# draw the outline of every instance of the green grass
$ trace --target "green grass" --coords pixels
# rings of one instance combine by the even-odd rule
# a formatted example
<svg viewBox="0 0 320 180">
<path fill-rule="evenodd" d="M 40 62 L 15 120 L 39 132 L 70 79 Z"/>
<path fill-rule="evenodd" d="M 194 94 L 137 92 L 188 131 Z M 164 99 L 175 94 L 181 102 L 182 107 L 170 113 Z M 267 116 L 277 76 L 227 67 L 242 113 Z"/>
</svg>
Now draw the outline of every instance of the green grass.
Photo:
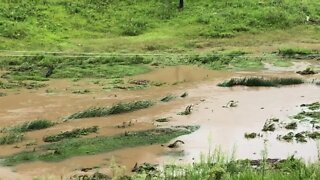
<svg viewBox="0 0 320 180">
<path fill-rule="evenodd" d="M 314 50 L 302 48 L 282 48 L 284 49 L 279 49 L 278 54 L 285 57 L 290 57 L 305 56 L 313 54 L 315 54 L 320 53 Z"/>
<path fill-rule="evenodd" d="M 304 83 L 305 82 L 301 79 L 297 78 L 275 78 L 267 79 L 260 77 L 247 77 L 243 78 L 233 78 L 229 80 L 222 83 L 219 83 L 218 86 L 224 87 L 243 86 L 256 86 L 271 87 L 280 86 L 291 85 L 295 85 Z"/>
<path fill-rule="evenodd" d="M 134 111 L 147 108 L 153 106 L 154 104 L 154 102 L 146 100 L 144 101 L 135 101 L 131 102 L 114 104 L 113 106 L 109 107 L 98 107 L 90 108 L 86 110 L 78 112 L 67 117 L 66 116 L 66 120 L 77 119 L 95 117 L 102 117 L 110 115 L 125 113 Z"/>
<path fill-rule="evenodd" d="M 320 110 L 320 102 L 316 102 L 309 104 L 304 104 L 300 106 L 302 107 L 306 107 L 310 110 L 315 111 L 316 110 Z"/>
<path fill-rule="evenodd" d="M 168 95 L 164 97 L 159 101 L 163 102 L 168 102 L 173 100 L 177 97 L 176 96 L 169 94 L 171 95 Z"/>
<path fill-rule="evenodd" d="M 317 180 L 320 175 L 320 166 L 319 161 L 311 163 L 307 163 L 300 159 L 298 159 L 293 156 L 287 158 L 276 162 L 272 162 L 265 158 L 256 161 L 252 160 L 236 160 L 233 158 L 228 158 L 220 152 L 216 151 L 206 157 L 202 156 L 200 162 L 184 165 L 174 165 L 170 164 L 165 166 L 163 171 L 144 171 L 134 175 L 131 179 L 140 180 L 148 178 L 163 179 L 192 180 L 196 180 L 200 179 L 207 180 L 255 180 L 259 179 L 274 180 L 302 180 L 300 179 Z M 252 164 L 259 164 L 256 166 Z"/>
<path fill-rule="evenodd" d="M 91 127 L 78 129 L 73 129 L 72 131 L 68 131 L 64 132 L 54 135 L 44 137 L 43 140 L 45 142 L 56 142 L 60 141 L 64 139 L 79 138 L 82 136 L 88 135 L 92 133 L 97 133 L 98 129 L 98 126 L 93 126 Z"/>
<path fill-rule="evenodd" d="M 24 135 L 22 133 L 18 132 L 7 132 L 9 133 L 5 133 L 1 135 L 0 136 L 0 145 L 9 145 L 20 142 L 24 139 Z"/>
<path fill-rule="evenodd" d="M 318 26 L 313 21 L 318 21 L 320 17 L 319 12 L 319 2 L 315 0 L 304 1 L 294 0 L 273 1 L 245 0 L 240 1 L 236 0 L 213 2 L 209 0 L 188 1 L 183 11 L 177 9 L 178 1 L 142 0 L 133 2 L 129 0 L 117 1 L 91 1 L 81 0 L 75 1 L 57 0 L 47 1 L 42 0 L 29 2 L 19 1 L 6 1 L 0 2 L 0 49 L 26 50 L 77 51 L 81 52 L 104 51 L 129 51 L 135 49 L 153 51 L 161 50 L 178 51 L 184 50 L 188 46 L 200 46 L 196 43 L 208 39 L 226 39 L 239 36 L 243 34 L 256 33 L 274 30 L 284 30 L 298 26 Z M 311 22 L 306 22 L 306 15 L 311 17 Z"/>
<path fill-rule="evenodd" d="M 21 163 L 40 160 L 41 161 L 49 161 L 49 162 L 61 160 L 76 156 L 87 155 L 92 155 L 105 152 L 109 152 L 115 150 L 125 148 L 148 145 L 166 143 L 172 139 L 182 135 L 188 134 L 198 129 L 198 127 L 188 127 L 183 128 L 163 129 L 158 129 L 136 132 L 128 133 L 125 135 L 121 135 L 105 137 L 86 138 L 72 139 L 67 139 L 60 142 L 55 143 L 43 146 L 31 152 L 29 151 L 22 152 L 8 157 L 4 157 L 4 165 L 15 165 Z"/>
<path fill-rule="evenodd" d="M 19 132 L 21 133 L 26 132 L 38 130 L 45 129 L 54 126 L 56 123 L 53 122 L 45 119 L 38 119 L 40 120 L 36 120 L 28 122 L 22 123 L 24 124 L 14 126 L 10 128 L 8 128 L 8 131 Z"/>
<path fill-rule="evenodd" d="M 111 56 L 103 57 L 71 57 L 49 56 L 38 55 L 33 57 L 0 57 L 0 67 L 8 71 L 3 77 L 3 78 L 14 81 L 32 80 L 35 81 L 45 81 L 50 79 L 45 77 L 49 67 L 54 67 L 52 74 L 49 78 L 105 78 L 109 79 L 116 78 L 121 78 L 125 76 L 130 76 L 138 74 L 145 73 L 150 71 L 149 67 L 144 65 L 150 63 L 149 59 L 137 56 L 121 57 L 115 57 Z"/>
<path fill-rule="evenodd" d="M 18 88 L 35 89 L 42 88 L 47 86 L 47 84 L 35 82 L 30 82 L 14 81 L 10 81 L 12 80 L 6 81 L 1 81 L 0 79 L 0 89 L 11 89 Z"/>
</svg>

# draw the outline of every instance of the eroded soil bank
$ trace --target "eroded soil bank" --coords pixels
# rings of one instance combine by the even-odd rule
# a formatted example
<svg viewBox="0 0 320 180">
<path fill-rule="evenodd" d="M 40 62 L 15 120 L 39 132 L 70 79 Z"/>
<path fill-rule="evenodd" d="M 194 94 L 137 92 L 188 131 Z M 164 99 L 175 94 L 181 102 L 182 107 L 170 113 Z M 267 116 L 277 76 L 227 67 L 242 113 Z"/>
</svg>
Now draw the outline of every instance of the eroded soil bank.
<svg viewBox="0 0 320 180">
<path fill-rule="evenodd" d="M 217 87 L 217 83 L 229 78 L 242 76 L 289 77 L 302 77 L 293 72 L 298 70 L 284 71 L 270 67 L 263 71 L 255 72 L 226 72 L 212 71 L 197 67 L 180 66 L 176 67 L 160 68 L 150 73 L 128 78 L 136 80 L 147 80 L 161 83 L 164 85 L 138 90 L 103 90 L 100 85 L 89 80 L 83 80 L 76 82 L 68 80 L 60 80 L 50 81 L 47 89 L 31 90 L 15 90 L 5 91 L 8 95 L 0 98 L 0 115 L 1 128 L 37 119 L 45 118 L 53 121 L 62 122 L 63 118 L 73 113 L 95 106 L 109 106 L 118 102 L 147 99 L 158 100 L 169 94 L 178 96 L 171 101 L 164 103 L 158 103 L 153 107 L 133 112 L 105 117 L 81 119 L 62 123 L 47 129 L 37 131 L 27 132 L 25 141 L 14 145 L 2 145 L 0 152 L 0 156 L 6 156 L 26 150 L 31 150 L 46 143 L 41 140 L 44 136 L 83 127 L 96 126 L 100 128 L 97 135 L 93 134 L 82 138 L 86 138 L 98 136 L 111 136 L 124 133 L 128 131 L 137 131 L 162 127 L 167 127 L 179 125 L 199 125 L 200 129 L 192 134 L 176 138 L 185 142 L 185 144 L 175 149 L 168 148 L 159 144 L 118 150 L 111 152 L 88 156 L 74 157 L 58 162 L 33 162 L 21 164 L 11 168 L 15 173 L 6 168 L 1 168 L 0 178 L 10 177 L 14 178 L 40 176 L 67 177 L 86 168 L 96 167 L 103 172 L 114 175 L 110 165 L 115 164 L 128 167 L 123 172 L 129 172 L 136 162 L 141 163 L 147 162 L 152 163 L 191 162 L 199 159 L 201 153 L 205 153 L 218 147 L 228 154 L 234 151 L 237 158 L 249 158 L 254 159 L 261 158 L 261 152 L 266 146 L 270 158 L 285 158 L 289 155 L 294 154 L 307 160 L 315 160 L 317 156 L 317 149 L 316 142 L 311 140 L 306 143 L 290 143 L 278 141 L 276 137 L 285 130 L 279 128 L 277 132 L 263 133 L 263 137 L 250 140 L 244 138 L 245 132 L 260 132 L 267 119 L 278 118 L 282 121 L 290 121 L 290 118 L 301 111 L 300 104 L 309 103 L 320 101 L 320 87 L 310 83 L 294 86 L 285 87 L 257 88 L 240 87 L 230 88 Z M 189 105 L 193 105 L 193 110 L 191 114 L 186 116 L 177 115 Z M 90 89 L 89 93 L 83 94 L 73 94 L 70 89 L 80 89 L 83 88 Z M 123 128 L 116 127 L 128 121 L 134 122 L 134 126 Z M 303 77 L 307 82 L 320 78 L 319 75 Z M 224 108 L 231 100 L 237 102 L 237 107 Z M 160 118 L 167 118 L 169 122 L 156 122 Z M 178 97 L 185 92 L 189 93 L 187 97 L 183 98 Z"/>
</svg>

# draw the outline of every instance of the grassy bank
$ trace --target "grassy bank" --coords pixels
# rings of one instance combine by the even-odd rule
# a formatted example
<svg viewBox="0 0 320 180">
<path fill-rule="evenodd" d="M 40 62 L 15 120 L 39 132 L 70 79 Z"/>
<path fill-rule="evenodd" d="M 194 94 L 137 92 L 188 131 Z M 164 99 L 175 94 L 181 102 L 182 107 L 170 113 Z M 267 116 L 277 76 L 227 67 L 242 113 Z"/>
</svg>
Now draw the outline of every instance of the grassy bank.
<svg viewBox="0 0 320 180">
<path fill-rule="evenodd" d="M 49 1 L 42 0 L 29 2 L 19 1 L 0 1 L 0 49 L 13 50 L 37 50 L 89 52 L 96 51 L 161 51 L 165 50 L 178 52 L 182 50 L 205 46 L 204 39 L 229 39 L 244 34 L 249 34 L 275 30 L 283 30 L 302 25 L 308 27 L 302 29 L 311 29 L 319 23 L 319 2 L 315 0 L 303 1 L 296 0 L 286 1 L 270 1 L 248 0 L 239 1 L 235 0 L 225 1 L 193 0 L 186 2 L 183 10 L 177 9 L 179 1 L 141 0 L 133 2 L 129 0 L 117 1 L 89 1 L 83 0 L 75 1 L 57 0 Z M 309 21 L 305 20 L 307 16 L 311 17 Z"/>
<path fill-rule="evenodd" d="M 76 156 L 87 155 L 92 155 L 105 152 L 108 152 L 119 149 L 146 145 L 166 143 L 172 139 L 182 135 L 188 134 L 198 129 L 198 127 L 186 127 L 184 128 L 162 129 L 158 129 L 143 131 L 138 132 L 128 133 L 124 135 L 120 135 L 108 137 L 85 138 L 79 139 L 69 139 L 59 142 L 43 146 L 38 148 L 34 151 L 27 151 L 13 155 L 8 157 L 4 157 L 4 164 L 9 165 L 13 165 L 21 163 L 39 160 L 44 161 L 57 161 L 65 159 Z"/>
</svg>

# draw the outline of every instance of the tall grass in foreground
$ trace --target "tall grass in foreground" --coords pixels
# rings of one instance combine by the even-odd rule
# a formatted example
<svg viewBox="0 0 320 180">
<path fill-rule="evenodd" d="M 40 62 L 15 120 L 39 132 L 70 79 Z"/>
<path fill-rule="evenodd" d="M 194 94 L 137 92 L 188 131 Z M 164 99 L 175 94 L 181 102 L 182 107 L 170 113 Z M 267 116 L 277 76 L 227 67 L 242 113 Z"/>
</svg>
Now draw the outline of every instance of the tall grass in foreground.
<svg viewBox="0 0 320 180">
<path fill-rule="evenodd" d="M 165 166 L 163 171 L 155 172 L 144 172 L 139 174 L 135 174 L 132 179 L 138 180 L 150 177 L 149 179 L 174 180 L 246 180 L 257 180 L 261 179 L 270 180 L 319 180 L 320 174 L 320 163 L 318 162 L 307 164 L 303 160 L 294 158 L 294 155 L 284 160 L 272 159 L 267 159 L 264 155 L 262 160 L 235 160 L 234 158 L 228 159 L 221 152 L 217 151 L 207 157 L 202 156 L 200 162 L 187 165 L 169 165 Z"/>
<path fill-rule="evenodd" d="M 68 131 L 64 132 L 54 135 L 44 137 L 43 140 L 45 142 L 56 142 L 60 141 L 64 139 L 78 138 L 82 136 L 88 135 L 92 133 L 96 133 L 98 130 L 98 126 L 91 126 L 93 127 L 83 128 L 78 128 L 71 131 Z"/>
<path fill-rule="evenodd" d="M 219 84 L 217 85 L 223 87 L 243 86 L 249 86 L 253 87 L 254 86 L 273 87 L 278 86 L 292 85 L 301 84 L 305 82 L 301 79 L 297 78 L 275 78 L 267 79 L 260 77 L 247 77 L 243 78 L 233 78 L 229 80 Z"/>
<path fill-rule="evenodd" d="M 120 103 L 114 105 L 110 107 L 98 107 L 90 108 L 86 110 L 78 112 L 67 117 L 66 120 L 77 119 L 95 117 L 102 117 L 110 115 L 118 114 L 135 111 L 137 110 L 144 109 L 150 107 L 154 105 L 154 102 L 148 100 L 145 100 L 141 101 L 136 101 L 132 102 Z"/>
</svg>

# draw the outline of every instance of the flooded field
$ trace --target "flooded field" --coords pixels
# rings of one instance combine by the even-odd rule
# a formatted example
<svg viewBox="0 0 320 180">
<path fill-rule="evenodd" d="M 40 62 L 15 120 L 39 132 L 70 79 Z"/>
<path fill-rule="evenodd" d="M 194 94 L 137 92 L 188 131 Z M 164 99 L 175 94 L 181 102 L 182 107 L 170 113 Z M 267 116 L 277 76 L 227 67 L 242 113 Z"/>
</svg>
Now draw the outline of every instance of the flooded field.
<svg viewBox="0 0 320 180">
<path fill-rule="evenodd" d="M 218 148 L 230 155 L 234 154 L 237 159 L 258 159 L 262 157 L 261 151 L 267 149 L 268 157 L 282 159 L 292 155 L 303 158 L 308 161 L 316 161 L 318 154 L 317 141 L 311 139 L 303 143 L 294 141 L 290 142 L 280 141 L 278 137 L 290 132 L 282 126 L 292 121 L 294 116 L 303 111 L 302 104 L 308 104 L 320 101 L 320 86 L 313 83 L 320 80 L 320 75 L 304 76 L 299 75 L 294 72 L 311 65 L 298 63 L 290 68 L 278 68 L 268 65 L 261 71 L 214 71 L 195 66 L 178 66 L 157 68 L 149 73 L 125 78 L 126 83 L 132 81 L 140 84 L 146 82 L 156 82 L 156 85 L 136 90 L 129 90 L 122 87 L 128 84 L 121 85 L 121 88 L 105 89 L 105 82 L 94 82 L 89 79 L 75 81 L 64 79 L 50 80 L 45 88 L 28 90 L 24 89 L 0 91 L 7 94 L 0 98 L 0 118 L 1 128 L 10 127 L 37 119 L 45 119 L 58 123 L 51 127 L 35 131 L 26 132 L 23 141 L 9 145 L 1 145 L 0 156 L 4 158 L 25 151 L 34 152 L 51 143 L 42 141 L 44 137 L 67 131 L 71 131 L 75 128 L 83 128 L 95 126 L 99 127 L 99 132 L 80 137 L 82 139 L 89 138 L 114 136 L 141 131 L 178 126 L 199 126 L 198 130 L 190 134 L 180 136 L 170 141 L 181 140 L 185 143 L 177 148 L 168 148 L 168 143 L 158 143 L 133 147 L 120 148 L 112 151 L 93 154 L 74 156 L 57 161 L 43 161 L 23 162 L 10 167 L 0 167 L 0 178 L 12 177 L 11 179 L 22 177 L 31 179 L 36 176 L 60 178 L 66 178 L 77 173 L 84 173 L 84 169 L 89 168 L 89 172 L 99 170 L 113 176 L 115 172 L 111 167 L 115 166 L 125 173 L 129 173 L 136 163 L 141 164 L 145 162 L 159 164 L 164 164 L 172 162 L 181 163 L 198 161 L 201 153 L 206 154 Z M 233 77 L 250 77 L 250 76 L 271 78 L 276 77 L 296 77 L 303 78 L 306 83 L 298 85 L 279 87 L 219 87 L 217 84 Z M 80 118 L 66 121 L 67 116 L 92 107 L 108 107 L 120 102 L 139 101 L 137 100 L 151 100 L 157 102 L 151 107 L 108 116 Z M 278 119 L 275 130 L 271 132 L 263 132 L 262 129 L 268 119 Z M 313 131 L 314 127 L 307 123 L 301 123 L 296 131 Z M 261 135 L 253 139 L 246 139 L 244 134 L 253 132 Z M 180 115 L 190 105 L 190 115 Z M 319 62 L 310 62 L 315 68 L 319 68 Z M 162 98 L 171 96 L 173 97 L 167 101 Z M 78 93 L 85 89 L 87 93 Z"/>
</svg>

